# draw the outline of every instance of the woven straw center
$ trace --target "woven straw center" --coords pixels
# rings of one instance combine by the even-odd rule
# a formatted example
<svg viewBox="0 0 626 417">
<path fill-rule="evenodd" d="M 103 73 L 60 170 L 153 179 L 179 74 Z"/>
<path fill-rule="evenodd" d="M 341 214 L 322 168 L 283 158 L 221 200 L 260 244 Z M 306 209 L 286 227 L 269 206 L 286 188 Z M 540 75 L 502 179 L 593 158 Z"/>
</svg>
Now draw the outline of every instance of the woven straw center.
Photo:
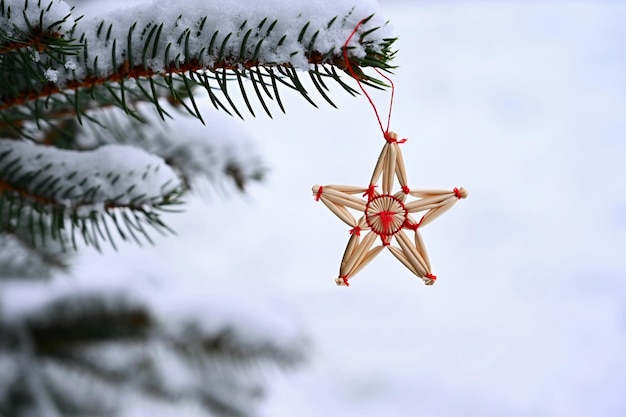
<svg viewBox="0 0 626 417">
<path fill-rule="evenodd" d="M 402 202 L 394 196 L 386 194 L 375 197 L 367 203 L 365 214 L 367 223 L 373 232 L 379 235 L 388 236 L 394 235 L 404 226 L 408 214 L 407 210 Z"/>
</svg>

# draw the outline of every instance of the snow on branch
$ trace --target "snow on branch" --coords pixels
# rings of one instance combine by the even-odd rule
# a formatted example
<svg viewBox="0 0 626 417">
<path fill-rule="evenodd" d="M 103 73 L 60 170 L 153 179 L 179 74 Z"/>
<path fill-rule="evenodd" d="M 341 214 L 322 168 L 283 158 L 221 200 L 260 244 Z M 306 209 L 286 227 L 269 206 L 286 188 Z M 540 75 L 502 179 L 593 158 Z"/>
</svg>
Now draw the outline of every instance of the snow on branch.
<svg viewBox="0 0 626 417">
<path fill-rule="evenodd" d="M 231 99 L 232 83 L 240 91 L 250 114 L 255 115 L 245 90 L 253 89 L 265 112 L 271 116 L 265 100 L 275 100 L 284 112 L 278 90 L 286 87 L 297 91 L 315 106 L 295 70 L 308 71 L 315 86 L 325 100 L 334 105 L 327 94 L 326 80 L 332 80 L 354 95 L 355 90 L 340 79 L 339 74 L 347 68 L 342 49 L 351 32 L 362 19 L 366 19 L 348 47 L 348 58 L 355 74 L 365 83 L 384 85 L 380 80 L 361 71 L 361 67 L 391 68 L 393 39 L 375 0 L 333 0 L 306 2 L 282 0 L 242 0 L 234 2 L 198 0 L 155 1 L 111 13 L 103 17 L 79 19 L 65 18 L 60 31 L 45 39 L 32 39 L 26 34 L 13 42 L 5 37 L 5 49 L 18 48 L 9 64 L 28 71 L 14 71 L 1 84 L 0 113 L 32 101 L 57 96 L 50 111 L 58 114 L 80 108 L 76 103 L 84 101 L 86 96 L 118 106 L 131 114 L 127 95 L 154 103 L 157 108 L 165 90 L 172 99 L 185 105 L 190 113 L 202 119 L 194 103 L 194 87 L 204 87 L 216 108 L 242 116 Z M 62 2 L 31 1 L 28 10 L 38 4 L 44 17 L 61 8 Z M 24 27 L 24 18 L 13 12 L 4 24 Z M 25 5 L 21 0 L 5 0 L 16 11 Z M 23 119 L 28 117 L 18 112 L 6 117 Z M 35 27 L 27 18 L 26 25 L 33 32 Z M 44 105 L 33 107 L 47 109 L 50 104 L 47 100 Z M 37 120 L 42 118 L 39 110 L 34 113 Z M 77 91 L 75 95 L 65 95 L 66 91 Z M 66 32 L 71 23 L 74 29 Z M 219 90 L 224 97 L 216 96 Z"/>
<path fill-rule="evenodd" d="M 0 0 L 0 32 L 2 37 L 13 37 L 18 38 L 22 34 L 28 33 L 34 30 L 39 31 L 48 31 L 57 33 L 59 36 L 63 36 L 72 31 L 76 22 L 72 15 L 72 7 L 62 0 Z"/>
<path fill-rule="evenodd" d="M 71 245 L 77 249 L 75 235 L 81 235 L 85 243 L 99 248 L 99 240 L 109 241 L 115 248 L 115 243 L 110 230 L 111 225 L 123 240 L 133 240 L 140 244 L 142 239 L 152 241 L 145 229 L 147 225 L 159 231 L 170 229 L 161 221 L 159 212 L 173 205 L 178 204 L 182 186 L 177 175 L 161 158 L 134 147 L 121 145 L 106 145 L 91 151 L 72 151 L 39 145 L 29 142 L 4 139 L 0 141 L 0 231 L 13 231 L 26 226 L 30 232 L 32 241 L 40 240 L 43 245 L 49 239 L 59 242 L 64 250 L 67 240 L 71 239 Z"/>
<path fill-rule="evenodd" d="M 245 191 L 249 185 L 263 179 L 267 171 L 267 167 L 251 133 L 244 129 L 240 123 L 223 112 L 215 111 L 208 111 L 203 116 L 205 126 L 179 111 L 180 115 L 166 121 L 159 118 L 157 114 L 148 112 L 150 109 L 148 103 L 141 103 L 137 110 L 145 118 L 143 122 L 125 116 L 119 108 L 102 109 L 97 115 L 83 121 L 83 129 L 77 137 L 76 141 L 78 149 L 90 149 L 108 143 L 117 143 L 135 146 L 164 159 L 180 177 L 186 189 L 209 191 L 205 186 L 209 185 L 221 191 L 225 191 L 232 186 L 241 191 Z M 163 103 L 164 110 L 174 115 L 177 109 L 167 103 Z M 107 129 L 101 129 L 101 124 L 113 125 Z"/>
<path fill-rule="evenodd" d="M 51 244 L 44 247 L 36 247 L 30 234 L 27 227 L 22 227 L 21 229 L 13 230 L 9 232 L 5 230 L 0 231 L 0 282 L 11 280 L 39 280 L 51 278 L 53 272 L 67 270 L 69 266 L 67 254 L 63 254 L 60 247 Z"/>
<path fill-rule="evenodd" d="M 74 402 L 82 408 L 90 404 L 106 405 L 121 392 L 150 396 L 152 400 L 175 403 L 183 399 L 219 415 L 250 415 L 259 398 L 267 373 L 279 368 L 287 369 L 301 363 L 310 346 L 301 326 L 281 309 L 252 297 L 244 298 L 222 293 L 210 295 L 180 287 L 179 283 L 157 289 L 150 284 L 125 285 L 123 290 L 111 290 L 109 280 L 97 281 L 79 283 L 79 289 L 56 282 L 49 284 L 14 285 L 6 289 L 6 303 L 0 306 L 0 346 L 9 344 L 15 337 L 16 329 L 24 329 L 32 341 L 34 354 L 32 364 L 43 364 L 41 376 L 50 390 L 55 389 L 61 399 Z M 80 377 L 84 384 L 57 377 L 67 374 L 67 368 Z M 240 308 L 242 301 L 247 305 L 246 311 Z M 93 415 L 83 410 L 81 415 Z M 85 390 L 85 386 L 99 388 Z"/>
<path fill-rule="evenodd" d="M 23 196 L 40 202 L 74 208 L 85 206 L 92 208 L 137 207 L 155 204 L 180 187 L 179 179 L 171 168 L 160 158 L 135 147 L 120 145 L 108 145 L 89 151 L 78 152 L 37 145 L 31 142 L 4 140 L 0 140 L 0 190 L 18 192 Z"/>
<path fill-rule="evenodd" d="M 307 2 L 280 0 L 266 0 L 261 2 L 254 0 L 232 2 L 197 0 L 181 1 L 155 1 L 111 13 L 103 18 L 78 22 L 77 33 L 83 32 L 83 38 L 89 48 L 87 67 L 98 71 L 98 76 L 106 76 L 118 70 L 117 66 L 125 63 L 130 67 L 141 65 L 155 72 L 164 72 L 167 67 L 197 60 L 204 68 L 214 68 L 219 65 L 285 64 L 307 71 L 314 52 L 339 55 L 345 41 L 359 21 L 378 12 L 377 2 L 373 1 L 340 0 Z M 381 18 L 376 15 L 362 27 L 363 33 L 386 24 Z M 385 30 L 378 30 L 368 34 L 368 40 L 375 45 L 384 43 Z M 365 57 L 365 50 L 358 37 L 352 43 L 351 56 Z M 68 78 L 82 75 L 78 70 Z"/>
</svg>

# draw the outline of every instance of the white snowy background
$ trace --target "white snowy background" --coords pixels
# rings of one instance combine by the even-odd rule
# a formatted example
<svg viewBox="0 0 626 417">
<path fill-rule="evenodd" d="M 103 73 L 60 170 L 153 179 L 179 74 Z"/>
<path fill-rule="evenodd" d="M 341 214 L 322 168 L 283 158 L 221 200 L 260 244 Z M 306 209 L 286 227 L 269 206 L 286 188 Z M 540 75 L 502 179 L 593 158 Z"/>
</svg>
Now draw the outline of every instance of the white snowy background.
<svg viewBox="0 0 626 417">
<path fill-rule="evenodd" d="M 122 247 L 119 253 L 84 253 L 64 285 L 80 287 L 94 282 L 154 289 L 157 304 L 184 309 L 187 299 L 239 303 L 238 309 L 262 317 L 272 312 L 302 327 L 314 341 L 309 363 L 296 373 L 270 375 L 271 396 L 263 408 L 266 417 L 480 416 L 569 417 L 626 415 L 626 181 L 623 165 L 626 161 L 626 4 L 619 1 L 542 2 L 432 1 L 381 2 L 400 40 L 395 79 L 397 91 L 392 128 L 410 141 L 403 145 L 410 186 L 422 188 L 466 187 L 471 195 L 422 232 L 438 279 L 434 287 L 426 287 L 386 251 L 354 278 L 349 289 L 334 284 L 349 229 L 310 195 L 313 183 L 366 185 L 383 142 L 372 111 L 364 97 L 352 98 L 338 88 L 333 96 L 340 110 L 331 109 L 320 97 L 318 111 L 299 97 L 285 95 L 287 115 L 249 119 L 242 125 L 254 138 L 270 169 L 268 181 L 250 189 L 246 196 L 212 194 L 208 199 L 191 198 L 186 213 L 169 219 L 179 236 L 159 239 L 156 248 Z M 373 95 L 383 113 L 390 96 L 386 93 Z M 138 402 L 133 407 L 137 416 L 147 415 L 148 405 Z"/>
</svg>

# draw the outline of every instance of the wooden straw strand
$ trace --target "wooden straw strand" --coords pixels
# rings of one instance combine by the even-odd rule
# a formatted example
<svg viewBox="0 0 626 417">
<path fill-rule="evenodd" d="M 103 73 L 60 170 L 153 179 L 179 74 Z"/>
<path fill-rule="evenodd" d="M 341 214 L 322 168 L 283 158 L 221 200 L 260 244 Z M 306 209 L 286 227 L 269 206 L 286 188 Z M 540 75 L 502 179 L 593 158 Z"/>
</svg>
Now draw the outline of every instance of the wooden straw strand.
<svg viewBox="0 0 626 417">
<path fill-rule="evenodd" d="M 377 246 L 372 249 L 366 253 L 364 257 L 358 262 L 348 274 L 348 279 L 352 278 L 359 272 L 377 256 L 384 247 L 382 246 Z"/>
<path fill-rule="evenodd" d="M 399 183 L 401 187 L 408 187 L 408 182 L 407 177 L 406 170 L 401 149 L 400 147 L 396 145 L 397 150 L 396 163 L 396 175 L 398 179 Z"/>
<path fill-rule="evenodd" d="M 406 194 L 402 191 L 398 191 L 392 196 L 397 199 L 403 203 L 405 202 L 407 194 Z"/>
<path fill-rule="evenodd" d="M 448 203 L 443 204 L 439 203 L 434 203 L 422 207 L 414 208 L 409 211 L 412 213 L 416 213 L 437 209 Z"/>
<path fill-rule="evenodd" d="M 401 231 L 395 236 L 403 252 L 407 259 L 420 274 L 420 276 L 424 276 L 429 273 L 425 262 L 413 247 L 412 243 L 408 237 Z"/>
<path fill-rule="evenodd" d="M 427 253 L 426 248 L 420 233 L 418 229 L 415 232 L 415 246 L 417 250 L 422 256 L 422 257 L 426 264 L 428 272 L 429 271 L 433 270 L 432 269 L 429 257 Z"/>
<path fill-rule="evenodd" d="M 381 252 L 375 248 L 372 249 L 368 248 L 361 251 L 356 261 L 352 266 L 347 274 L 349 276 L 350 276 L 354 275 L 355 271 L 359 271 L 362 264 L 370 253 L 373 252 L 377 253 Z"/>
<path fill-rule="evenodd" d="M 433 196 L 445 194 L 449 194 L 454 195 L 454 193 L 452 190 L 434 189 L 417 189 L 415 190 L 411 190 L 409 194 L 414 197 L 421 198 L 425 198 Z"/>
<path fill-rule="evenodd" d="M 324 189 L 331 189 L 349 194 L 351 195 L 356 194 L 361 194 L 367 191 L 367 188 L 360 187 L 358 186 L 338 185 L 332 184 L 333 185 L 328 185 L 324 186 Z"/>
<path fill-rule="evenodd" d="M 391 194 L 395 178 L 396 166 L 396 161 L 397 151 L 398 145 L 395 143 L 391 143 L 384 162 L 383 167 L 382 186 L 382 190 L 383 194 Z"/>
<path fill-rule="evenodd" d="M 341 266 L 340 271 L 340 275 L 343 276 L 347 275 L 347 272 L 353 269 L 353 267 L 362 256 L 371 248 L 376 238 L 376 234 L 370 231 L 360 242 L 353 251 L 351 255 L 347 258 L 345 264 Z"/>
<path fill-rule="evenodd" d="M 450 202 L 455 203 L 458 199 L 453 195 L 449 196 L 445 195 L 438 196 L 434 196 L 420 199 L 406 204 L 405 208 L 411 213 L 434 209 L 449 204 Z"/>
<path fill-rule="evenodd" d="M 354 252 L 354 250 L 359 244 L 361 239 L 360 238 L 357 234 L 353 234 L 350 238 L 347 245 L 342 258 L 340 265 L 340 272 L 345 269 L 345 265 L 348 259 L 350 259 Z"/>
<path fill-rule="evenodd" d="M 414 257 L 423 268 L 426 273 L 425 275 L 430 273 L 432 271 L 431 270 L 427 263 L 422 254 L 417 248 L 418 247 L 411 245 L 413 244 L 409 244 L 408 247 L 409 254 L 408 259 L 410 260 Z M 407 238 L 407 242 L 409 242 L 408 237 Z"/>
<path fill-rule="evenodd" d="M 449 210 L 457 202 L 456 198 L 447 204 L 437 208 L 431 210 L 424 215 L 420 223 L 420 227 L 425 226 L 433 221 Z"/>
<path fill-rule="evenodd" d="M 343 221 L 350 226 L 355 227 L 357 224 L 356 220 L 352 214 L 344 207 L 337 205 L 331 201 L 322 194 L 320 200 L 338 217 Z"/>
<path fill-rule="evenodd" d="M 346 261 L 346 260 L 350 258 L 354 252 L 354 250 L 359 244 L 361 240 L 359 233 L 352 233 L 349 240 L 345 250 L 341 259 L 341 265 L 343 265 Z M 356 226 L 361 231 L 365 231 L 370 229 L 365 220 L 365 215 L 359 219 L 359 220 Z M 344 267 L 340 266 L 340 270 Z"/>
<path fill-rule="evenodd" d="M 390 144 L 386 142 L 378 159 L 373 173 L 371 179 L 370 184 L 376 184 L 378 181 L 383 171 L 384 165 Z"/>
<path fill-rule="evenodd" d="M 337 190 L 329 189 L 325 186 L 323 196 L 325 197 L 334 203 L 340 205 L 346 206 L 362 212 L 366 210 L 366 202 L 361 199 Z"/>
</svg>

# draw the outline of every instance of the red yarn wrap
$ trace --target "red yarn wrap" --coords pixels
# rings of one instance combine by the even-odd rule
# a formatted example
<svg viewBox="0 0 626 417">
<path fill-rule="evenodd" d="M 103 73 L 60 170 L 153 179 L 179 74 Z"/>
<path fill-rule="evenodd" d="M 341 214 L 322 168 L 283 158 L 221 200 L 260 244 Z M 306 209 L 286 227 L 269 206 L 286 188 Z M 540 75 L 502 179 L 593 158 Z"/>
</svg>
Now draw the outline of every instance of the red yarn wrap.
<svg viewBox="0 0 626 417">
<path fill-rule="evenodd" d="M 410 223 L 407 219 L 403 225 L 402 227 L 405 228 L 407 228 L 414 231 L 417 231 L 421 222 L 419 223 L 413 224 L 415 223 Z"/>
<path fill-rule="evenodd" d="M 321 197 L 323 190 L 323 186 L 319 186 L 318 192 L 317 193 L 315 197 L 315 201 L 319 201 L 319 200 Z"/>
<path fill-rule="evenodd" d="M 396 143 L 401 144 L 405 143 L 408 139 L 407 138 L 403 138 L 398 140 L 397 138 L 393 138 L 388 134 L 389 132 L 387 131 L 384 136 L 386 141 L 389 143 Z"/>
<path fill-rule="evenodd" d="M 373 199 L 375 195 L 375 188 L 378 186 L 371 184 L 370 184 L 368 188 L 362 196 L 364 197 L 367 196 L 368 200 L 368 201 Z"/>
</svg>

